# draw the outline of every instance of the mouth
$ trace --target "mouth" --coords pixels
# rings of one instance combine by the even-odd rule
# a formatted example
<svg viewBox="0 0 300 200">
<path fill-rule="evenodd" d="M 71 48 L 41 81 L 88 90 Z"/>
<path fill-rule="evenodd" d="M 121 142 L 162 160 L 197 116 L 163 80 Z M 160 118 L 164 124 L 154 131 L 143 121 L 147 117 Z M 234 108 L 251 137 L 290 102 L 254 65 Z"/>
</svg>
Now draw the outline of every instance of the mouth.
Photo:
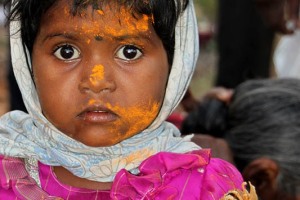
<svg viewBox="0 0 300 200">
<path fill-rule="evenodd" d="M 111 110 L 104 106 L 93 105 L 86 108 L 81 112 L 77 116 L 77 118 L 86 122 L 93 123 L 106 123 L 116 121 L 119 116 Z"/>
</svg>

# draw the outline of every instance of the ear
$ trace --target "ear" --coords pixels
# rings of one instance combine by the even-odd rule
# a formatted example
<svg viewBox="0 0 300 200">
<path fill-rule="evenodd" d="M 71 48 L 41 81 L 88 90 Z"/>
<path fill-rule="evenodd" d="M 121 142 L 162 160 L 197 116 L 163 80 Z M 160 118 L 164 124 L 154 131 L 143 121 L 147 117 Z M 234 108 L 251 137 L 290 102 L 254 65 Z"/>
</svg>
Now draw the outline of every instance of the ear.
<svg viewBox="0 0 300 200">
<path fill-rule="evenodd" d="M 255 187 L 258 194 L 258 196 L 262 197 L 262 199 L 272 199 L 272 196 L 276 195 L 277 191 L 277 184 L 276 180 L 279 173 L 279 167 L 277 163 L 273 160 L 268 158 L 259 158 L 254 160 L 246 166 L 242 173 L 244 178 L 246 181 L 250 181 Z"/>
</svg>

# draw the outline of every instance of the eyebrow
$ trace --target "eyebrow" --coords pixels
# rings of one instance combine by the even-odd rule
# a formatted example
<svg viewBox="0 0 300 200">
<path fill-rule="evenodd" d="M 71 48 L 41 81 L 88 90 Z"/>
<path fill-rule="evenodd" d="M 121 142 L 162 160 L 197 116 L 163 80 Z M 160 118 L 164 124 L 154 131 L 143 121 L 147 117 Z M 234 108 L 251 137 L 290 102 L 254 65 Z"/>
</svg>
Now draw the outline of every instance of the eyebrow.
<svg viewBox="0 0 300 200">
<path fill-rule="evenodd" d="M 110 35 L 112 34 L 105 34 L 109 36 L 108 37 L 118 41 L 121 41 L 131 39 L 143 39 L 149 41 L 147 42 L 151 42 L 150 35 L 151 34 L 147 34 L 139 33 L 137 34 L 126 34 L 118 36 Z M 57 37 L 62 37 L 68 39 L 75 40 L 73 41 L 78 41 L 80 40 L 79 37 L 75 36 L 78 34 L 66 33 L 53 33 L 46 35 L 43 40 L 44 43 L 46 40 L 51 39 Z M 104 39 L 105 37 L 100 36 L 99 34 L 95 34 L 94 37 L 97 41 L 100 41 Z"/>
<path fill-rule="evenodd" d="M 118 41 L 121 41 L 129 39 L 144 39 L 150 42 L 151 41 L 150 38 L 150 34 L 145 34 L 139 33 L 141 34 L 127 34 L 119 36 L 110 36 L 113 38 Z"/>
<path fill-rule="evenodd" d="M 75 35 L 67 33 L 54 33 L 46 35 L 42 41 L 44 42 L 49 39 L 50 39 L 57 37 L 61 37 L 73 40 L 79 40 L 78 37 L 75 36 Z"/>
</svg>

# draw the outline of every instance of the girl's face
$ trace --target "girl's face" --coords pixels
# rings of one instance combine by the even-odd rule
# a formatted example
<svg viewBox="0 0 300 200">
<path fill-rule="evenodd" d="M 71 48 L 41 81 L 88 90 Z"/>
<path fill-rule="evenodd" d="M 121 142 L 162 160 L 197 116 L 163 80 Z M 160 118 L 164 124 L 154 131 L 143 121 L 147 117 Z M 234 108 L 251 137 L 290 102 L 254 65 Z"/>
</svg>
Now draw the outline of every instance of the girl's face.
<svg viewBox="0 0 300 200">
<path fill-rule="evenodd" d="M 151 18 L 145 15 L 133 17 L 129 11 L 123 8 L 117 8 L 113 5 L 105 6 L 100 10 L 94 10 L 88 6 L 86 11 L 74 16 L 70 14 L 69 0 L 62 0 L 48 10 L 42 17 L 40 29 L 34 44 L 32 58 L 34 77 L 43 112 L 47 119 L 65 134 L 89 146 L 110 146 L 132 136 L 145 129 L 156 117 L 160 109 L 164 96 L 169 69 L 167 58 L 162 42 L 155 32 L 151 24 Z"/>
</svg>

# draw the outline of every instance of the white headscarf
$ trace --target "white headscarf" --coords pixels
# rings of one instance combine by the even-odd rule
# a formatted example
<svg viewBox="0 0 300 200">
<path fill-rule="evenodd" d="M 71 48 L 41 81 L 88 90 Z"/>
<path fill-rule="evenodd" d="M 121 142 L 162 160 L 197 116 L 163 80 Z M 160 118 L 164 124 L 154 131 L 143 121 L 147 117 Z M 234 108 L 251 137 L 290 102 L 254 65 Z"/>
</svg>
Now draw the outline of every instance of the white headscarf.
<svg viewBox="0 0 300 200">
<path fill-rule="evenodd" d="M 20 25 L 20 21 L 14 21 L 10 23 L 11 39 L 10 38 L 13 69 L 27 109 L 29 114 L 19 111 L 13 111 L 8 113 L 0 118 L 0 154 L 16 157 L 25 158 L 33 158 L 45 164 L 53 166 L 62 166 L 70 171 L 76 176 L 92 180 L 105 182 L 112 181 L 116 173 L 123 168 L 134 171 L 144 159 L 158 152 L 163 151 L 183 153 L 201 148 L 190 141 L 191 136 L 182 138 L 178 129 L 170 123 L 164 121 L 180 102 L 187 88 L 193 73 L 197 60 L 199 48 L 197 25 L 192 1 L 190 1 L 184 13 L 180 16 L 175 29 L 175 51 L 173 64 L 169 77 L 164 101 L 162 107 L 158 116 L 149 128 L 138 134 L 113 146 L 107 147 L 89 147 L 67 136 L 58 130 L 43 116 L 36 89 L 32 80 L 27 63 L 30 65 L 30 57 L 28 51 L 23 47 L 19 29 Z"/>
</svg>

